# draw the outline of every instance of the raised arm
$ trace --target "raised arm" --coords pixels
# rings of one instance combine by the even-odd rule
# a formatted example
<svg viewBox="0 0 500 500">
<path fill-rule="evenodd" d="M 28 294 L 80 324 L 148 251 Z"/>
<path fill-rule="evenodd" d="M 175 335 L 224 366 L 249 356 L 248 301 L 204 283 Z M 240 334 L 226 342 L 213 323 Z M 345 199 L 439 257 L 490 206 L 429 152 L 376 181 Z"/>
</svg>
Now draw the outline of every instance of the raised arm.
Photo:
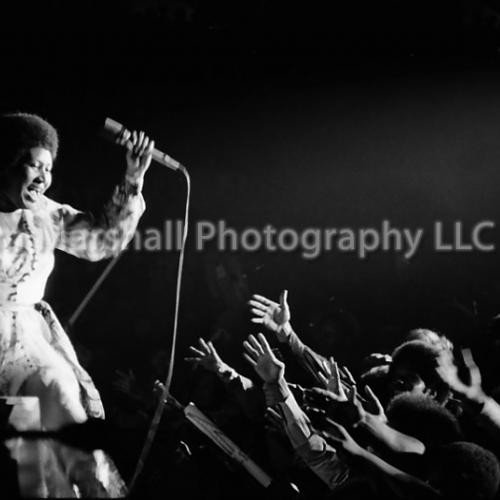
<svg viewBox="0 0 500 500">
<path fill-rule="evenodd" d="M 224 384 L 229 393 L 233 396 L 247 417 L 258 420 L 264 418 L 264 398 L 261 388 L 254 385 L 253 381 L 239 373 L 229 365 L 223 361 L 212 342 L 199 338 L 198 347 L 190 346 L 191 355 L 183 359 L 196 366 L 200 366 L 206 370 L 215 374 Z"/>
<path fill-rule="evenodd" d="M 279 304 L 261 295 L 254 294 L 249 302 L 251 307 L 251 311 L 254 316 L 251 321 L 257 324 L 261 324 L 276 335 L 277 340 L 282 343 L 287 344 L 300 363 L 310 374 L 314 378 L 316 382 L 321 384 L 321 380 L 318 377 L 318 371 L 324 370 L 324 366 L 327 361 L 325 357 L 320 355 L 303 343 L 297 334 L 292 328 L 290 308 L 287 301 L 288 293 L 287 289 L 281 292 Z"/>
<path fill-rule="evenodd" d="M 144 211 L 145 205 L 141 192 L 144 180 L 144 176 L 151 162 L 151 153 L 154 148 L 154 143 L 142 132 L 130 132 L 125 130 L 119 138 L 118 143 L 125 146 L 127 150 L 126 159 L 127 167 L 124 179 L 114 190 L 111 198 L 100 213 L 95 215 L 90 213 L 77 210 L 68 205 L 63 205 L 47 200 L 51 206 L 51 215 L 55 225 L 57 234 L 56 248 L 81 258 L 93 261 L 111 257 L 123 251 L 132 238 L 140 217 Z"/>
<path fill-rule="evenodd" d="M 245 351 L 244 356 L 264 382 L 264 390 L 266 397 L 266 403 L 278 411 L 284 423 L 285 431 L 294 449 L 310 468 L 314 472 L 333 490 L 346 481 L 349 474 L 348 466 L 339 458 L 335 449 L 327 443 L 325 439 L 316 433 L 311 426 L 308 418 L 300 408 L 292 393 L 288 388 L 284 376 L 285 364 L 277 359 L 263 335 L 259 334 L 256 338 L 251 334 L 244 343 Z"/>
<path fill-rule="evenodd" d="M 465 382 L 458 376 L 458 369 L 450 353 L 445 353 L 440 359 L 440 364 L 438 368 L 438 372 L 441 377 L 450 387 L 454 391 L 464 399 L 465 405 L 465 409 L 474 414 L 486 425 L 494 438 L 500 442 L 500 405 L 492 398 L 485 393 L 482 387 L 482 378 L 479 368 L 476 364 L 469 349 L 464 349 L 462 353 L 465 366 L 467 372 Z"/>
<path fill-rule="evenodd" d="M 400 453 L 411 453 L 421 455 L 426 451 L 423 443 L 417 439 L 402 433 L 389 426 L 381 403 L 368 386 L 365 388 L 366 398 L 359 397 L 355 386 L 346 396 L 344 390 L 332 391 L 333 387 L 327 389 L 313 388 L 308 390 L 306 394 L 306 402 L 312 410 L 325 415 L 334 420 L 340 420 L 345 426 L 363 428 L 374 438 L 393 452 Z"/>
<path fill-rule="evenodd" d="M 344 427 L 330 419 L 327 419 L 329 439 L 336 446 L 347 454 L 351 456 L 360 467 L 368 468 L 379 475 L 386 482 L 399 498 L 403 498 L 419 500 L 426 498 L 439 498 L 438 492 L 419 479 L 400 470 L 359 445 L 351 436 Z"/>
</svg>

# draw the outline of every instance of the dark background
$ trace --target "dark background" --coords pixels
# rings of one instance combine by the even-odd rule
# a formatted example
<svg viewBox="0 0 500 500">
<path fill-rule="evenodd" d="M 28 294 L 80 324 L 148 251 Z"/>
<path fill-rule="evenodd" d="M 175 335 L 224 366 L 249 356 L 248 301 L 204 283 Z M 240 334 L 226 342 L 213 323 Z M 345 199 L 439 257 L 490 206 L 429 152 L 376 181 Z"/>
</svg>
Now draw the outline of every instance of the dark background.
<svg viewBox="0 0 500 500">
<path fill-rule="evenodd" d="M 189 167 L 193 184 L 191 221 L 224 219 L 235 228 L 256 227 L 379 227 L 384 218 L 397 227 L 424 228 L 429 236 L 433 221 L 463 221 L 468 228 L 482 219 L 498 220 L 500 183 L 500 7 L 493 1 L 346 2 L 327 6 L 333 2 L 150 0 L 68 2 L 61 0 L 33 2 L 19 1 L 0 5 L 1 111 L 23 110 L 41 114 L 58 128 L 62 140 L 52 197 L 83 209 L 98 209 L 124 169 L 123 153 L 97 136 L 106 115 L 149 133 L 160 147 Z M 244 302 L 254 291 L 277 299 L 281 289 L 289 288 L 294 323 L 306 342 L 324 349 L 319 331 L 337 338 L 324 339 L 342 360 L 354 362 L 372 349 L 391 350 L 407 328 L 418 326 L 436 328 L 464 345 L 481 336 L 490 317 L 500 311 L 500 265 L 498 253 L 437 254 L 427 243 L 410 262 L 394 252 L 373 254 L 363 261 L 354 255 L 332 252 L 309 262 L 296 253 L 195 252 L 190 238 L 185 269 L 180 322 L 180 339 L 174 389 L 185 400 L 191 373 L 180 359 L 197 336 L 214 337 L 227 361 L 250 373 L 241 356 L 241 342 L 253 329 Z M 79 348 L 88 348 L 90 369 L 104 392 L 116 368 L 143 369 L 153 351 L 170 346 L 177 256 L 174 252 L 127 252 L 70 333 Z M 58 254 L 56 268 L 48 284 L 47 297 L 63 321 L 68 318 L 104 267 Z M 139 227 L 162 227 L 164 220 L 182 218 L 185 193 L 182 177 L 153 164 L 143 191 L 148 207 Z M 499 227 L 491 235 L 500 246 Z"/>
</svg>

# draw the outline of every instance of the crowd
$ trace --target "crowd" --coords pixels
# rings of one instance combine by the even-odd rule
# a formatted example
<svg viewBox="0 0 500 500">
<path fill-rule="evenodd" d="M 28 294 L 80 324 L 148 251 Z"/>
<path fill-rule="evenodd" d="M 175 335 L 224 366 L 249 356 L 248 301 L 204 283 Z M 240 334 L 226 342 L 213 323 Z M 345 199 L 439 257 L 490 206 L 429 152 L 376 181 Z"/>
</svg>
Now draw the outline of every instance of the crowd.
<svg viewBox="0 0 500 500">
<path fill-rule="evenodd" d="M 249 336 L 243 343 L 241 353 L 255 372 L 255 377 L 245 376 L 232 367 L 229 360 L 223 359 L 214 342 L 200 338 L 185 361 L 196 366 L 195 377 L 203 380 L 203 372 L 210 373 L 218 385 L 216 393 L 206 386 L 199 404 L 224 432 L 273 477 L 273 488 L 266 489 L 272 498 L 293 498 L 370 499 L 414 499 L 441 498 L 497 499 L 500 482 L 500 409 L 492 383 L 483 383 L 480 370 L 470 349 L 456 346 L 445 336 L 424 328 L 411 330 L 391 353 L 372 353 L 360 363 L 361 368 L 355 377 L 335 352 L 317 353 L 303 342 L 293 328 L 286 290 L 277 302 L 256 294 L 249 302 L 253 322 L 264 332 Z M 174 498 L 222 498 L 237 495 L 246 499 L 267 492 L 183 419 L 183 414 L 170 405 L 162 425 L 167 437 L 157 449 L 147 491 L 153 497 L 164 495 L 166 486 Z"/>
</svg>

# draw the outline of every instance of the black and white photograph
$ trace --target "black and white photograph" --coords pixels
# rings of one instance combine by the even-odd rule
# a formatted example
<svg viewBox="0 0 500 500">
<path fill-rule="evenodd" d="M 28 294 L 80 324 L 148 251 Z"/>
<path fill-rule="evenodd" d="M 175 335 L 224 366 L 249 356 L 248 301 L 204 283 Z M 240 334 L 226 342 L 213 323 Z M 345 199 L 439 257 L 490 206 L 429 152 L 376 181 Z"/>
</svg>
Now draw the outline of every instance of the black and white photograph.
<svg viewBox="0 0 500 500">
<path fill-rule="evenodd" d="M 202 0 L 5 0 L 0 7 L 0 498 L 125 498 L 153 500 L 500 500 L 500 4 L 499 0 L 310 2 Z"/>
</svg>

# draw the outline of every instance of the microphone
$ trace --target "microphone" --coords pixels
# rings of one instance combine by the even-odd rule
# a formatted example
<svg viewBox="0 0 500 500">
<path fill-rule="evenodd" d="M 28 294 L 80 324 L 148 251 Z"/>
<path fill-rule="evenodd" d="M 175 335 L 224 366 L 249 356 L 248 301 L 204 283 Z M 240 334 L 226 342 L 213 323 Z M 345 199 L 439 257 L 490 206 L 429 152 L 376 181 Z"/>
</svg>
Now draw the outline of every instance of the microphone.
<svg viewBox="0 0 500 500">
<path fill-rule="evenodd" d="M 166 154 L 160 151 L 155 148 L 152 152 L 152 159 L 161 164 L 175 171 L 180 170 L 185 170 L 185 167 L 173 158 Z M 111 140 L 116 141 L 120 136 L 126 129 L 123 125 L 116 121 L 110 118 L 106 118 L 104 126 L 105 137 Z"/>
</svg>

